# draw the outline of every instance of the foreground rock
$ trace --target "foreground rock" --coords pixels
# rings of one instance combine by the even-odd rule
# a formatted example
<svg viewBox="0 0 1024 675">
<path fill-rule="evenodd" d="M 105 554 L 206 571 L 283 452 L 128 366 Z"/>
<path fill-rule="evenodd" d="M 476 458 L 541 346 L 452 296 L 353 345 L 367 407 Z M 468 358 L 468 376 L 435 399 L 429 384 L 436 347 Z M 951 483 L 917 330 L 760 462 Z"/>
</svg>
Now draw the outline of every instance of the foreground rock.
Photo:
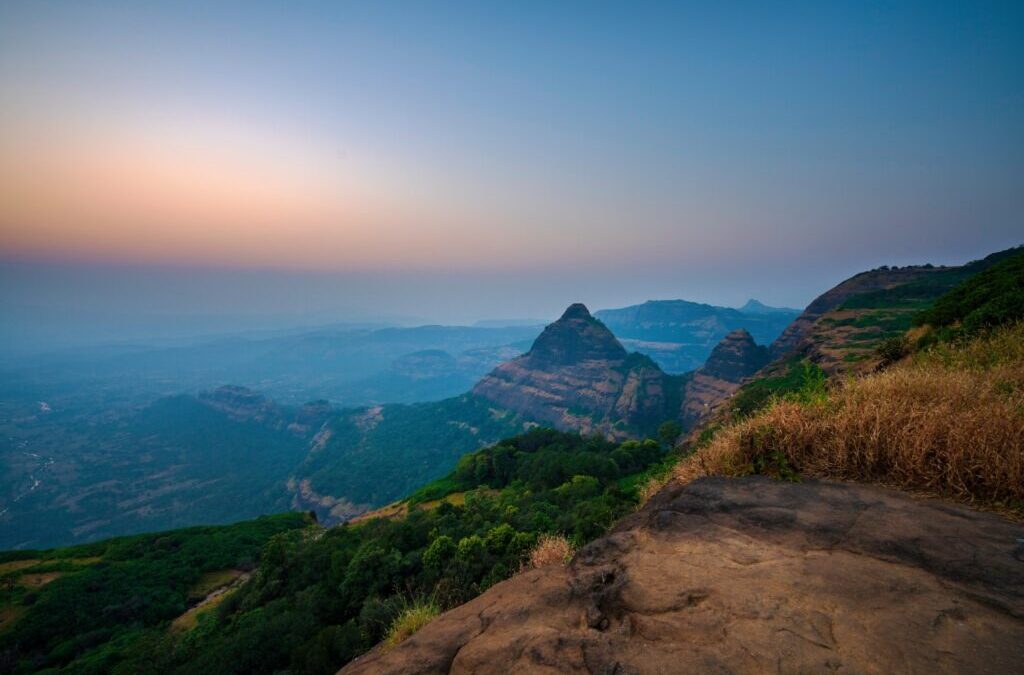
<svg viewBox="0 0 1024 675">
<path fill-rule="evenodd" d="M 498 585 L 475 600 L 441 616 L 403 644 L 388 652 L 373 652 L 345 668 L 342 673 L 761 673 L 765 672 L 972 673 L 1018 673 L 1024 660 L 1024 528 L 1001 518 L 943 502 L 920 500 L 880 488 L 821 482 L 796 484 L 750 479 L 702 479 L 687 486 L 670 486 L 609 534 L 581 551 L 570 567 L 531 571 Z"/>
</svg>

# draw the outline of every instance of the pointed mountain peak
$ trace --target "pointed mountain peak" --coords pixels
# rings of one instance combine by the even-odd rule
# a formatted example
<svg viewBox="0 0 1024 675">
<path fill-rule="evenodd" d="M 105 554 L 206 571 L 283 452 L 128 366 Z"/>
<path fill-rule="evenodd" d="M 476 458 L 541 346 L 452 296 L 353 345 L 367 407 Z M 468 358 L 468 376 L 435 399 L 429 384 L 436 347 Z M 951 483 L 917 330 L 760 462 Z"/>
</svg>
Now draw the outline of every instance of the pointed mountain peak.
<svg viewBox="0 0 1024 675">
<path fill-rule="evenodd" d="M 569 365 L 585 360 L 620 360 L 625 358 L 628 353 L 605 325 L 592 317 L 585 305 L 578 302 L 569 306 L 560 319 L 547 326 L 534 343 L 527 356 L 538 365 Z"/>
<path fill-rule="evenodd" d="M 777 307 L 769 306 L 753 298 L 747 301 L 743 306 L 739 308 L 739 311 L 746 314 L 761 315 L 766 314 L 789 313 L 799 314 L 800 310 L 784 307 Z"/>
<path fill-rule="evenodd" d="M 771 309 L 756 299 L 750 298 L 743 306 L 739 308 L 741 312 L 750 313 L 762 313 Z"/>
<path fill-rule="evenodd" d="M 572 303 L 565 311 L 560 319 L 561 320 L 574 319 L 591 319 L 592 316 L 586 306 L 582 303 Z"/>
<path fill-rule="evenodd" d="M 767 363 L 768 357 L 768 351 L 766 347 L 757 345 L 748 331 L 742 328 L 731 331 L 716 345 L 700 372 L 707 375 L 732 382 L 738 382 L 757 371 Z"/>
</svg>

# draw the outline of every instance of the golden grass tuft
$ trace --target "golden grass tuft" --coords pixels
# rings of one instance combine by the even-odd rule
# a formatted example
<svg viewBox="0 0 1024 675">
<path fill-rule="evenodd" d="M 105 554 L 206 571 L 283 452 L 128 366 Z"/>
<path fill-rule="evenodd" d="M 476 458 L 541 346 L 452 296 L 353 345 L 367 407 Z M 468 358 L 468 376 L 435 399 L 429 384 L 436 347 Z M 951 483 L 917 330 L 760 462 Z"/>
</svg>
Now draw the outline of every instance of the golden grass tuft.
<svg viewBox="0 0 1024 675">
<path fill-rule="evenodd" d="M 430 622 L 440 613 L 440 609 L 434 601 L 418 601 L 404 609 L 392 623 L 384 640 L 384 648 L 389 649 L 396 646 L 410 637 Z"/>
<path fill-rule="evenodd" d="M 759 414 L 722 430 L 708 446 L 679 464 L 674 475 L 683 482 L 705 475 L 745 475 L 751 473 L 782 473 L 793 470 L 802 475 L 887 484 L 989 506 L 1024 510 L 1024 325 L 1015 325 L 959 346 L 940 345 L 890 369 L 840 383 L 819 402 L 778 401 Z"/>
<path fill-rule="evenodd" d="M 637 510 L 646 505 L 650 499 L 662 489 L 669 481 L 673 476 L 670 474 L 651 476 L 644 485 L 639 488 L 638 493 L 638 497 Z"/>
<path fill-rule="evenodd" d="M 527 568 L 539 568 L 558 565 L 563 566 L 567 564 L 575 552 L 574 546 L 563 536 L 557 535 L 543 535 L 530 552 L 527 561 Z"/>
</svg>

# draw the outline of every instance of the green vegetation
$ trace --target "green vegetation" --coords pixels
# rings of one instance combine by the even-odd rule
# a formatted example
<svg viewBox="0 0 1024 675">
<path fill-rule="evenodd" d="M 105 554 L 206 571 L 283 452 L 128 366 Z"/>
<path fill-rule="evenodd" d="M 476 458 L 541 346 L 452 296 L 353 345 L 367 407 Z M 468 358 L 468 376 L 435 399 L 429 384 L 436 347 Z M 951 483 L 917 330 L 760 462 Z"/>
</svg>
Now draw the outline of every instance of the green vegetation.
<svg viewBox="0 0 1024 675">
<path fill-rule="evenodd" d="M 951 330 L 959 335 L 970 336 L 989 328 L 1024 319 L 1024 250 L 1018 252 L 968 279 L 940 298 L 929 308 L 919 313 L 915 318 L 916 325 L 930 325 L 935 328 Z"/>
<path fill-rule="evenodd" d="M 653 472 L 668 472 L 665 447 L 653 440 L 617 443 L 537 428 L 461 458 L 453 472 L 416 492 L 408 501 L 419 505 L 402 518 L 366 520 L 354 525 L 325 529 L 314 526 L 306 514 L 288 514 L 230 526 L 197 528 L 113 540 L 53 551 L 10 552 L 0 555 L 0 572 L 6 580 L 3 617 L 13 624 L 0 638 L 4 668 L 13 672 L 132 673 L 332 673 L 349 660 L 383 640 L 396 644 L 415 632 L 440 611 L 466 601 L 520 569 L 540 541 L 562 541 L 566 551 L 592 540 L 637 504 L 637 490 Z M 182 617 L 200 595 L 232 583 L 236 570 L 250 570 L 260 561 L 248 581 Z M 63 570 L 63 575 L 37 590 L 16 583 L 23 574 Z"/>
<path fill-rule="evenodd" d="M 899 308 L 920 310 L 931 306 L 935 300 L 963 282 L 1010 258 L 1021 256 L 1021 248 L 1015 248 L 994 253 L 980 260 L 974 261 L 962 266 L 950 268 L 936 268 L 934 272 L 914 281 L 891 288 L 852 296 L 843 303 L 841 309 L 872 309 Z"/>
<path fill-rule="evenodd" d="M 435 602 L 427 600 L 414 602 L 400 613 L 391 625 L 384 641 L 385 647 L 390 648 L 396 646 L 414 634 L 439 614 L 440 610 Z"/>
<path fill-rule="evenodd" d="M 732 398 L 732 413 L 739 418 L 749 417 L 766 407 L 775 400 L 782 399 L 802 398 L 808 400 L 820 397 L 825 391 L 826 375 L 818 365 L 808 362 L 794 361 L 789 363 L 785 374 L 780 376 L 759 378 L 743 386 Z"/>
<path fill-rule="evenodd" d="M 542 534 L 568 535 L 577 546 L 594 538 L 635 505 L 635 497 L 619 488 L 618 481 L 663 459 L 664 450 L 654 441 L 617 444 L 539 428 L 464 457 L 452 473 L 415 493 L 409 502 L 423 503 L 465 493 L 462 503 L 440 502 L 434 509 L 412 509 L 405 518 L 369 520 L 357 525 L 327 530 L 314 539 L 293 534 L 276 537 L 264 552 L 262 566 L 253 578 L 183 640 L 167 635 L 160 644 L 146 646 L 160 654 L 161 672 L 259 672 L 328 673 L 385 638 L 402 634 L 430 612 L 418 611 L 410 617 L 407 610 L 425 597 L 440 610 L 462 603 L 517 571 Z"/>
<path fill-rule="evenodd" d="M 4 616 L 16 617 L 0 632 L 0 671 L 20 673 L 41 672 L 107 673 L 117 668 L 129 647 L 163 634 L 169 621 L 186 611 L 197 587 L 225 569 L 252 569 L 264 545 L 277 534 L 301 531 L 312 522 L 306 514 L 290 513 L 227 526 L 200 527 L 113 539 L 85 545 L 45 551 L 0 552 L 0 607 Z M 23 584 L 24 575 L 43 575 L 54 578 L 41 586 Z"/>
<path fill-rule="evenodd" d="M 382 505 L 401 498 L 454 466 L 459 457 L 482 446 L 522 431 L 524 422 L 511 412 L 497 410 L 491 404 L 470 394 L 442 401 L 419 404 L 382 406 L 376 414 L 341 416 L 329 422 L 330 438 L 324 451 L 310 453 L 297 470 L 297 476 L 310 479 L 313 489 L 321 494 L 340 495 L 357 504 Z"/>
<path fill-rule="evenodd" d="M 58 411 L 21 427 L 13 424 L 0 425 L 0 457 L 16 457 L 18 447 L 28 448 L 39 457 L 34 474 L 42 483 L 30 492 L 25 475 L 13 472 L 14 460 L 2 464 L 10 490 L 4 503 L 11 511 L 0 532 L 0 548 L 48 548 L 146 531 L 170 530 L 200 523 L 231 523 L 288 510 L 291 498 L 284 481 L 307 453 L 309 439 L 285 428 L 295 411 L 284 408 L 284 423 L 233 418 L 188 395 L 165 397 L 137 411 L 94 416 Z"/>
</svg>

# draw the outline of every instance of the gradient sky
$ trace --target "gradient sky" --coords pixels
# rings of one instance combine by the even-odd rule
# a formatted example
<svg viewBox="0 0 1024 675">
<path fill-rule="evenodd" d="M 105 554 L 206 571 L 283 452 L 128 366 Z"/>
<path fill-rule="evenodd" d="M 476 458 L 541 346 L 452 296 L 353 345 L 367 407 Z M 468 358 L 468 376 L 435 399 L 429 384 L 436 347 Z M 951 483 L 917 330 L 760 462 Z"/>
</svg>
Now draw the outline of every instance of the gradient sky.
<svg viewBox="0 0 1024 675">
<path fill-rule="evenodd" d="M 289 314 L 294 320 L 401 315 L 448 321 L 500 316 L 550 316 L 575 299 L 601 308 L 668 296 L 735 305 L 752 295 L 770 303 L 800 306 L 848 275 L 881 264 L 962 262 L 1024 241 L 1024 2 L 670 3 L 17 2 L 0 3 L 0 251 L 3 306 L 111 307 L 126 311 Z"/>
</svg>

